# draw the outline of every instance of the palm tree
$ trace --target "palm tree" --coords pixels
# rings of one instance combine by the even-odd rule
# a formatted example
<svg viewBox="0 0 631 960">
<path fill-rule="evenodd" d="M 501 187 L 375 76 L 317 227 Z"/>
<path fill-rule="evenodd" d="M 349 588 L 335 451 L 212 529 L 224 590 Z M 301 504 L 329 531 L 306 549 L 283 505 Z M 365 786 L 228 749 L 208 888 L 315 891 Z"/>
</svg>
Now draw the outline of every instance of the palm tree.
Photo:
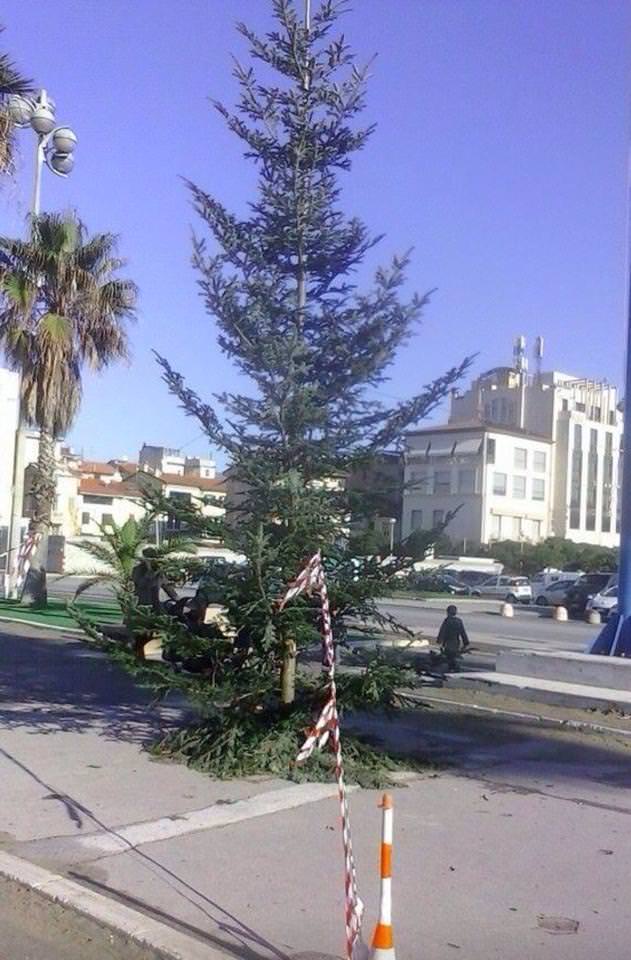
<svg viewBox="0 0 631 960">
<path fill-rule="evenodd" d="M 21 373 L 22 416 L 26 422 L 39 428 L 40 437 L 38 462 L 32 489 L 33 511 L 30 526 L 30 533 L 46 534 L 50 525 L 51 511 L 55 495 L 55 440 L 69 429 L 80 406 L 83 368 L 87 365 L 96 371 L 128 356 L 126 321 L 134 316 L 137 293 L 135 283 L 117 276 L 125 261 L 116 256 L 117 237 L 107 233 L 88 236 L 85 226 L 74 215 L 47 214 L 32 218 L 30 239 L 25 240 L 0 237 L 0 345 L 11 368 Z"/>
<path fill-rule="evenodd" d="M 0 53 L 0 174 L 6 174 L 12 170 L 14 156 L 13 123 L 7 108 L 7 99 L 13 95 L 27 96 L 31 94 L 33 89 L 31 81 L 22 76 L 6 53 Z M 0 33 L 4 32 L 4 27 L 0 26 Z"/>
<path fill-rule="evenodd" d="M 154 544 L 154 533 L 157 516 L 150 512 L 138 520 L 131 516 L 121 525 L 114 523 L 100 526 L 100 539 L 96 541 L 85 540 L 77 545 L 98 565 L 95 569 L 79 572 L 87 578 L 75 590 L 74 601 L 86 591 L 97 585 L 109 585 L 123 607 L 128 605 L 130 596 L 133 592 L 133 571 L 147 547 L 151 547 L 154 565 L 169 579 L 175 579 L 182 569 L 181 558 L 183 554 L 196 554 L 194 542 L 181 536 L 165 540 L 159 546 Z M 170 563 L 176 556 L 181 560 L 175 569 Z"/>
</svg>

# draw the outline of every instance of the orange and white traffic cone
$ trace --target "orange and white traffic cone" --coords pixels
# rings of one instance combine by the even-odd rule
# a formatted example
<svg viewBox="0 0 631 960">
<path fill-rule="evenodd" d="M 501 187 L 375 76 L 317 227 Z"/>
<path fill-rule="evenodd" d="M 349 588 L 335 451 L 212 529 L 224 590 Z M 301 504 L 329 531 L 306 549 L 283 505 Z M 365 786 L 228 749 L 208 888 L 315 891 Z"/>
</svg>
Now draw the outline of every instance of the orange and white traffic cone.
<svg viewBox="0 0 631 960">
<path fill-rule="evenodd" d="M 393 804 L 392 797 L 388 794 L 384 794 L 381 806 L 383 811 L 380 868 L 381 881 L 379 919 L 374 932 L 370 956 L 371 960 L 395 960 L 392 924 L 392 898 L 391 894 L 393 826 Z"/>
</svg>

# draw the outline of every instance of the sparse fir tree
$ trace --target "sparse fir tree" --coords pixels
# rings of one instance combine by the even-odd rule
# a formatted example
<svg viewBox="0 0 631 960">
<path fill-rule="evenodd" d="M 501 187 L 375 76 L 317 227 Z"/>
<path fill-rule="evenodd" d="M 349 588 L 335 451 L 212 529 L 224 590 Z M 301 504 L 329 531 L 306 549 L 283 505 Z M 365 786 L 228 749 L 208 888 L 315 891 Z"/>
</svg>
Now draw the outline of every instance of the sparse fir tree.
<svg viewBox="0 0 631 960">
<path fill-rule="evenodd" d="M 375 397 L 399 350 L 414 334 L 427 298 L 404 292 L 408 255 L 395 256 L 364 291 L 357 286 L 357 269 L 378 240 L 359 219 L 344 214 L 339 176 L 350 171 L 352 157 L 366 145 L 373 128 L 356 125 L 364 104 L 366 71 L 356 66 L 345 38 L 335 32 L 341 5 L 321 0 L 308 23 L 293 0 L 272 0 L 276 29 L 261 38 L 243 23 L 237 28 L 249 45 L 252 64 L 234 66 L 240 95 L 236 111 L 214 104 L 232 132 L 243 142 L 245 157 L 257 167 L 258 189 L 245 218 L 237 217 L 200 186 L 189 184 L 205 234 L 194 243 L 194 259 L 206 308 L 218 326 L 220 348 L 250 387 L 203 400 L 163 356 L 159 358 L 167 385 L 188 414 L 198 419 L 213 446 L 223 449 L 229 463 L 225 542 L 248 561 L 223 575 L 222 594 L 234 641 L 203 691 L 208 719 L 198 730 L 181 732 L 169 746 L 174 752 L 219 775 L 269 770 L 287 773 L 306 725 L 318 703 L 318 673 L 303 667 L 303 654 L 319 642 L 317 604 L 300 598 L 279 612 L 277 599 L 310 555 L 321 549 L 328 574 L 334 629 L 342 640 L 350 620 L 385 623 L 374 601 L 388 592 L 394 574 L 410 562 L 403 557 L 385 567 L 377 556 L 355 557 L 348 524 L 360 510 L 357 491 L 346 491 L 347 472 L 401 442 L 403 431 L 433 411 L 465 372 L 468 360 L 455 366 L 406 401 L 387 406 Z M 394 706 L 401 673 L 376 657 L 361 672 L 342 673 L 338 689 L 342 707 Z M 354 744 L 355 775 L 372 763 L 370 752 Z M 190 680 L 198 703 L 203 684 L 198 675 Z"/>
</svg>

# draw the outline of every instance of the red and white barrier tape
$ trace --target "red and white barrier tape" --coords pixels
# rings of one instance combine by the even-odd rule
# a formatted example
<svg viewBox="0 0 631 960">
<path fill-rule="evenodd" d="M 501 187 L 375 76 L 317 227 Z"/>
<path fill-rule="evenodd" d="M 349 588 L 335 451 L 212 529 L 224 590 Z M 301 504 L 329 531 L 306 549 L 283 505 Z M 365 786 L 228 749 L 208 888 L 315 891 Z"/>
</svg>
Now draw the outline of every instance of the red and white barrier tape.
<svg viewBox="0 0 631 960">
<path fill-rule="evenodd" d="M 26 537 L 20 546 L 18 553 L 16 564 L 16 586 L 19 592 L 26 580 L 26 576 L 30 567 L 32 555 L 35 551 L 41 536 L 37 533 L 28 533 Z"/>
<path fill-rule="evenodd" d="M 354 948 L 360 935 L 363 908 L 363 904 L 358 894 L 355 865 L 353 855 L 349 811 L 345 784 L 339 720 L 336 697 L 335 670 L 335 654 L 327 586 L 319 551 L 309 561 L 296 579 L 289 586 L 280 604 L 281 610 L 288 601 L 302 594 L 319 594 L 321 603 L 323 655 L 323 667 L 327 677 L 328 696 L 315 725 L 309 733 L 297 757 L 298 764 L 308 759 L 316 747 L 321 748 L 330 740 L 335 759 L 335 773 L 340 804 L 345 865 L 345 916 L 347 951 L 347 960 L 352 960 Z"/>
</svg>

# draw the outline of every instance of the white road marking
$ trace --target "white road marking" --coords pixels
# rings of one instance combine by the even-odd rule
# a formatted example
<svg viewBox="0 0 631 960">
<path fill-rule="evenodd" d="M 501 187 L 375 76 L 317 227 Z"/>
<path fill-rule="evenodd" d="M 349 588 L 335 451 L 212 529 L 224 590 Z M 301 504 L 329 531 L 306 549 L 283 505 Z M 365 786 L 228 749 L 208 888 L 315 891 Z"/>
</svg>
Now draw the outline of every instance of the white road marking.
<svg viewBox="0 0 631 960">
<path fill-rule="evenodd" d="M 337 788 L 335 784 L 308 783 L 279 789 L 227 804 L 218 804 L 173 817 L 165 817 L 151 821 L 146 821 L 73 839 L 73 844 L 98 856 L 119 853 L 144 844 L 152 843 L 195 832 L 218 828 L 249 819 L 265 816 L 336 796 Z M 350 786 L 349 790 L 358 789 Z"/>
</svg>

